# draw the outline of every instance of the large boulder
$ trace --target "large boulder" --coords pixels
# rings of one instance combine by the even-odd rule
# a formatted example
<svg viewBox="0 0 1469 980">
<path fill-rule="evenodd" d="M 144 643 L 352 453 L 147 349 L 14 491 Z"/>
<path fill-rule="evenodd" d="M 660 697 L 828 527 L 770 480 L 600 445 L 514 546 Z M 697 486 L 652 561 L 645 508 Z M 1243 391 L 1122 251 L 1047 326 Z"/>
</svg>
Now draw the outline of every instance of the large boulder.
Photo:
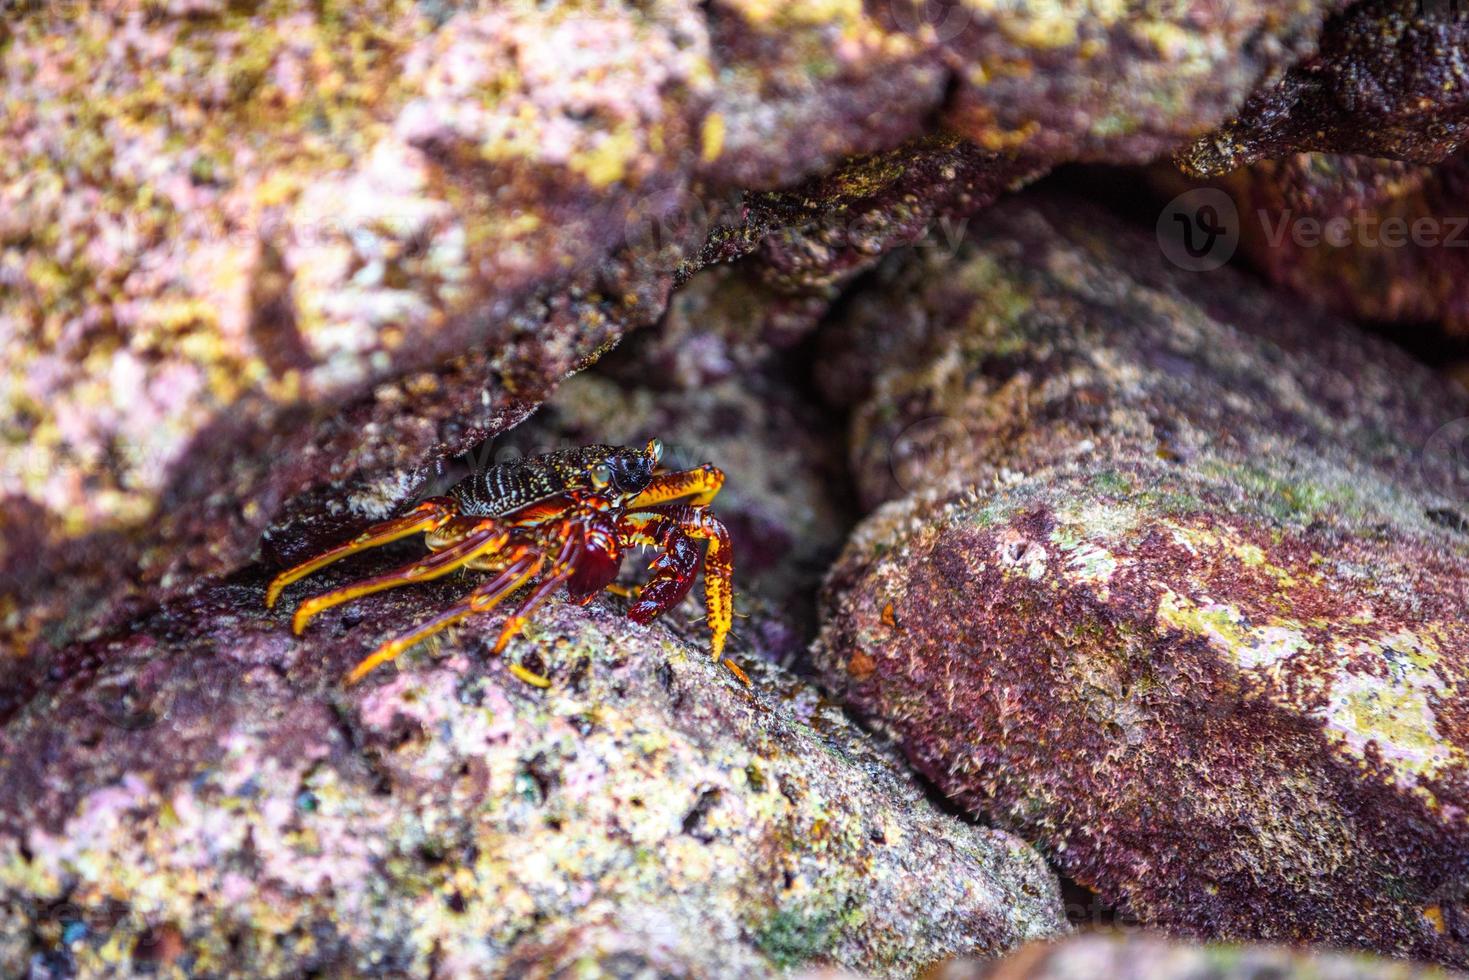
<svg viewBox="0 0 1469 980">
<path fill-rule="evenodd" d="M 298 639 L 286 627 L 290 603 L 266 616 L 258 577 L 199 590 L 114 637 L 65 651 L 57 671 L 0 732 L 0 973 L 9 976 L 127 975 L 146 970 L 261 975 L 380 972 L 496 976 L 519 970 L 546 976 L 561 968 L 753 977 L 811 961 L 893 976 L 955 954 L 989 956 L 1064 928 L 1057 881 L 1034 851 L 1008 833 L 963 823 L 930 805 L 922 789 L 816 691 L 776 668 L 751 661 L 751 689 L 709 658 L 705 632 L 630 625 L 616 599 L 581 608 L 553 599 L 506 653 L 552 679 L 546 691 L 518 681 L 486 652 L 496 622 L 465 625 L 344 691 L 341 674 L 382 637 L 421 619 L 470 587 L 462 580 L 398 590 L 325 614 Z M 334 585 L 372 565 L 369 559 L 319 580 Z"/>
<path fill-rule="evenodd" d="M 1469 426 L 1469 399 L 1404 356 L 1322 312 L 1296 309 L 1227 270 L 1197 276 L 1167 264 L 1155 244 L 1102 212 L 1066 200 L 1008 204 L 992 211 L 957 258 L 909 257 L 885 271 L 883 295 L 871 297 L 831 331 L 826 387 L 855 403 L 851 455 L 864 500 L 878 507 L 859 528 L 829 578 L 817 659 L 829 683 L 854 707 L 897 738 L 912 762 L 956 803 L 1036 842 L 1062 870 L 1132 918 L 1203 936 L 1352 945 L 1457 964 L 1469 963 L 1469 629 L 1469 496 L 1460 448 Z"/>
</svg>

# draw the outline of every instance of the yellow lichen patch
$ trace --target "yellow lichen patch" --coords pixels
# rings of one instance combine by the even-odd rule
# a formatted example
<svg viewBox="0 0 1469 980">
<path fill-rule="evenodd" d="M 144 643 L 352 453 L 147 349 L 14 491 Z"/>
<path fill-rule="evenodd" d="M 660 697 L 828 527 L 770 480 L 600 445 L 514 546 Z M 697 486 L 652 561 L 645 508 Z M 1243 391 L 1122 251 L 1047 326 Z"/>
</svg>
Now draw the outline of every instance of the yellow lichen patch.
<svg viewBox="0 0 1469 980">
<path fill-rule="evenodd" d="M 1266 552 L 1256 544 L 1245 540 L 1234 530 L 1226 525 L 1203 526 L 1168 523 L 1174 541 L 1194 554 L 1208 555 L 1222 553 L 1233 556 L 1241 566 L 1266 574 L 1274 578 L 1281 589 L 1288 589 L 1301 584 L 1297 576 L 1290 571 L 1269 561 Z"/>
<path fill-rule="evenodd" d="M 726 122 L 723 114 L 716 112 L 710 112 L 704 119 L 701 131 L 701 160 L 706 163 L 711 163 L 718 159 L 723 150 L 726 133 Z"/>
<path fill-rule="evenodd" d="M 846 27 L 867 19 L 861 0 L 735 0 L 728 5 L 735 8 L 748 23 L 758 28 L 775 30 L 833 24 Z"/>
<path fill-rule="evenodd" d="M 1270 618 L 1262 622 L 1249 622 L 1237 607 L 1229 603 L 1209 601 L 1196 601 L 1166 588 L 1158 603 L 1157 618 L 1160 625 L 1207 638 L 1215 648 L 1224 652 L 1229 662 L 1244 670 L 1271 667 L 1310 647 L 1301 623 L 1289 619 Z"/>
<path fill-rule="evenodd" d="M 592 187 L 600 189 L 627 178 L 629 164 L 639 157 L 642 149 L 638 131 L 630 125 L 623 125 L 608 133 L 590 150 L 571 159 L 572 169 L 581 174 Z"/>
<path fill-rule="evenodd" d="M 1398 786 L 1418 789 L 1422 778 L 1435 776 L 1450 766 L 1463 767 L 1463 751 L 1443 738 L 1433 703 L 1454 698 L 1458 690 L 1435 670 L 1440 658 L 1432 637 L 1401 629 L 1392 634 L 1337 642 L 1333 647 L 1334 661 L 1345 666 L 1327 682 L 1328 703 L 1323 712 L 1328 736 L 1346 753 L 1357 760 L 1365 759 L 1368 744 L 1374 745 L 1376 756 L 1390 769 Z"/>
</svg>

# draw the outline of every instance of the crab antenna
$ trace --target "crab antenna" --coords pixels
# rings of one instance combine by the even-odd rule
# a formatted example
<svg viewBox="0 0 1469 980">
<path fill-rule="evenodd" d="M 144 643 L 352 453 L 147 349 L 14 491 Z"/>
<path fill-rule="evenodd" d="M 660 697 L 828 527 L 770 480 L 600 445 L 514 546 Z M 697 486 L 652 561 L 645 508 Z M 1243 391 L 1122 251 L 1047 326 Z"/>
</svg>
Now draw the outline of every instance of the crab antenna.
<svg viewBox="0 0 1469 980">
<path fill-rule="evenodd" d="M 663 450 L 663 445 L 660 439 L 656 438 L 651 438 L 646 445 L 646 452 L 652 459 L 655 466 L 660 463 Z"/>
</svg>

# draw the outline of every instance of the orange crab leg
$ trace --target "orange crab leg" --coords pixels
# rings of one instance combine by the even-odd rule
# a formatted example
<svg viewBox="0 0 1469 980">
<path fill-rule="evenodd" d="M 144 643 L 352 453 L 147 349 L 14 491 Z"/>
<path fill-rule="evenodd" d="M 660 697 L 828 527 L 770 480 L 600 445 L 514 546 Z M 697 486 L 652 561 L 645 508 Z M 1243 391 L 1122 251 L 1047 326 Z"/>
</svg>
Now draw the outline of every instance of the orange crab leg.
<svg viewBox="0 0 1469 980">
<path fill-rule="evenodd" d="M 691 505 L 706 505 L 712 501 L 723 485 L 725 478 L 723 471 L 708 463 L 694 469 L 656 474 L 646 488 L 628 503 L 628 510 L 637 510 L 686 498 Z"/>
<path fill-rule="evenodd" d="M 418 533 L 436 530 L 448 522 L 456 513 L 453 503 L 446 497 L 428 499 L 404 516 L 371 526 L 348 542 L 324 552 L 277 575 L 268 586 L 265 602 L 267 608 L 273 607 L 285 587 L 344 557 Z"/>
<path fill-rule="evenodd" d="M 519 589 L 539 572 L 543 559 L 539 556 L 526 556 L 521 548 L 519 554 L 497 577 L 475 589 L 467 598 L 432 617 L 412 630 L 382 644 L 354 667 L 344 680 L 345 685 L 352 686 L 377 667 L 391 661 L 416 644 L 472 615 L 488 611 L 506 597 Z"/>
<path fill-rule="evenodd" d="M 575 556 L 580 551 L 585 534 L 581 528 L 568 522 L 560 529 L 565 538 L 549 575 L 530 593 L 507 619 L 503 625 L 492 651 L 496 655 L 503 652 L 505 647 L 521 630 L 531 614 L 555 589 L 566 582 L 574 573 Z"/>
<path fill-rule="evenodd" d="M 386 573 L 359 581 L 309 598 L 299 605 L 292 621 L 292 631 L 299 635 L 314 616 L 327 609 L 359 597 L 402 585 L 435 579 L 461 568 L 480 556 L 501 549 L 509 536 L 509 531 L 501 528 L 497 522 L 487 519 L 478 524 L 455 544 Z"/>
</svg>

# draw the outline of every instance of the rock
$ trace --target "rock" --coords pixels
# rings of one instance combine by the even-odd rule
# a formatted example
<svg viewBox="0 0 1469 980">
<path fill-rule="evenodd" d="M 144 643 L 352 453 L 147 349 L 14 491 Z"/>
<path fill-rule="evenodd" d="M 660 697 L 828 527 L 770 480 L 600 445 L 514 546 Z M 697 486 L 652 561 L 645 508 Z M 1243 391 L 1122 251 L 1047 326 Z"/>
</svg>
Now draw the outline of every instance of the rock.
<svg viewBox="0 0 1469 980">
<path fill-rule="evenodd" d="M 920 0 L 901 0 L 888 6 L 889 15 L 924 36 L 937 35 L 960 61 L 955 92 L 945 112 L 946 125 L 984 148 L 1046 159 L 1141 163 L 1165 155 L 1229 117 L 1247 94 L 1270 86 L 1289 65 L 1313 53 L 1323 18 L 1346 4 L 1292 0 L 1219 4 L 1197 0 L 1171 5 L 1124 3 L 1102 8 L 1086 2 L 1012 3 L 1001 0 L 969 0 L 945 6 Z"/>
<path fill-rule="evenodd" d="M 841 697 L 896 738 L 911 761 L 957 804 L 1037 843 L 1063 872 L 1133 919 L 1197 936 L 1358 947 L 1457 965 L 1469 962 L 1469 909 L 1462 896 L 1469 865 L 1469 636 L 1462 613 L 1469 601 L 1468 493 L 1458 447 L 1469 427 L 1469 399 L 1426 369 L 1326 314 L 1293 307 L 1227 270 L 1194 276 L 1164 263 L 1152 241 L 1101 212 L 1065 199 L 996 207 L 954 262 L 926 256 L 886 272 L 884 293 L 850 303 L 849 323 L 831 328 L 837 349 L 871 352 L 867 371 L 833 372 L 826 385 L 862 396 L 852 424 L 853 467 L 865 503 L 881 505 L 859 528 L 828 579 L 816 662 Z M 877 336 L 902 337 L 896 353 Z"/>
<path fill-rule="evenodd" d="M 1469 334 L 1469 295 L 1464 285 L 1469 274 L 1469 153 L 1461 151 L 1436 167 L 1360 157 L 1305 154 L 1256 164 L 1213 181 L 1233 196 L 1240 218 L 1241 244 L 1248 259 L 1274 283 L 1354 317 L 1396 325 L 1405 330 L 1420 330 L 1426 325 L 1437 325 L 1456 335 Z"/>
<path fill-rule="evenodd" d="M 630 625 L 616 599 L 581 608 L 553 599 L 506 653 L 552 679 L 547 691 L 519 682 L 489 656 L 486 627 L 469 624 L 346 690 L 341 674 L 374 644 L 466 591 L 464 580 L 430 582 L 329 611 L 295 639 L 285 624 L 302 587 L 268 615 L 257 576 L 199 590 L 112 637 L 65 651 L 54 675 L 3 728 L 0 747 L 0 973 L 128 974 L 146 969 L 263 974 L 390 972 L 500 975 L 518 968 L 543 976 L 566 964 L 759 977 L 809 961 L 883 975 L 905 974 L 934 959 L 964 953 L 987 956 L 1063 929 L 1057 881 L 1019 839 L 941 814 L 887 755 L 809 687 L 776 668 L 752 661 L 750 690 L 709 659 L 705 632 Z M 380 554 L 319 578 L 319 588 L 338 584 L 388 559 Z"/>
<path fill-rule="evenodd" d="M 1455 151 L 1469 130 L 1469 82 L 1465 54 L 1469 41 L 1469 11 L 1453 0 L 1364 0 L 1335 15 L 1323 31 L 1319 52 L 1291 68 L 1274 88 L 1264 88 L 1249 99 L 1234 120 L 1177 155 L 1180 167 L 1199 176 L 1220 175 L 1257 161 L 1300 151 L 1324 151 L 1436 164 Z"/>
<path fill-rule="evenodd" d="M 568 372 L 592 362 L 627 330 L 659 318 L 672 285 L 703 265 L 762 249 L 773 281 L 823 296 L 937 215 L 980 207 L 999 192 L 1069 156 L 1128 160 L 1161 151 L 1219 122 L 1257 83 L 1307 50 L 1331 2 L 1272 0 L 1218 7 L 1200 0 L 1160 15 L 1138 9 L 1094 29 L 1090 4 L 968 5 L 961 32 L 927 21 L 916 3 L 872 12 L 854 5 L 663 1 L 459 9 L 386 0 L 346 10 L 288 3 L 240 6 L 203 0 L 161 8 L 134 0 L 99 10 L 29 4 L 5 36 L 5 124 L 0 134 L 0 334 L 8 373 L 0 400 L 0 637 L 8 651 L 42 652 L 247 562 L 267 527 L 279 543 L 309 525 L 343 533 L 409 500 L 435 464 L 522 419 Z M 950 133 L 931 132 L 949 90 L 957 92 Z M 950 149 L 894 150 L 904 141 L 928 137 Z M 954 150 L 954 131 L 990 148 Z M 841 175 L 846 157 L 879 154 Z"/>
<path fill-rule="evenodd" d="M 791 666 L 801 659 L 816 630 L 816 589 L 853 523 L 839 436 L 816 407 L 803 399 L 794 380 L 767 374 L 752 374 L 688 391 L 665 392 L 608 379 L 598 369 L 567 381 L 531 421 L 495 441 L 485 462 L 605 440 L 615 444 L 638 445 L 655 436 L 663 440 L 665 465 L 684 469 L 712 461 L 725 471 L 727 481 L 716 502 L 716 511 L 731 530 L 736 578 L 734 648 Z M 648 383 L 659 380 L 638 357 L 623 363 L 623 372 L 631 376 L 637 363 Z M 702 599 L 693 594 L 683 604 L 696 618 L 703 615 Z"/>
<path fill-rule="evenodd" d="M 999 962 L 956 961 L 931 972 L 932 980 L 1068 980 L 1081 977 L 1140 980 L 1250 980 L 1266 976 L 1287 980 L 1408 980 L 1412 978 L 1446 978 L 1462 975 L 1417 964 L 1359 955 L 1303 951 L 1267 946 L 1195 946 L 1144 933 L 1091 933 L 1049 943 L 1034 943 Z"/>
</svg>

